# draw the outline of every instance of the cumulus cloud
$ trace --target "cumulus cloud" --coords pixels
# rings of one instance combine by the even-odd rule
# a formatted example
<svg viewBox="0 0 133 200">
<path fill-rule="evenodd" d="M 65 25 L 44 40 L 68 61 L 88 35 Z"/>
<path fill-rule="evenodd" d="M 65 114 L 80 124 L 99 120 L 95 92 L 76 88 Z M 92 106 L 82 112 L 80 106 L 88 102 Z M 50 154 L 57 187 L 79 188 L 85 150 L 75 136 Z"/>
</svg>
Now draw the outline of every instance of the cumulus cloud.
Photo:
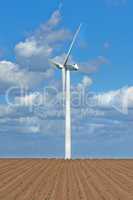
<svg viewBox="0 0 133 200">
<path fill-rule="evenodd" d="M 48 62 L 49 58 L 54 58 L 60 60 L 62 63 L 66 55 L 64 52 L 62 55 L 61 51 L 65 44 L 64 43 L 69 41 L 71 37 L 71 32 L 65 28 L 60 26 L 61 19 L 60 10 L 55 10 L 48 21 L 43 24 L 35 31 L 28 37 L 24 41 L 20 41 L 15 47 L 16 61 L 14 62 L 8 61 L 6 60 L 0 61 L 0 72 L 1 70 L 0 77 L 0 92 L 3 93 L 12 86 L 16 86 L 20 87 L 20 86 L 32 88 L 36 85 L 40 84 L 45 81 L 45 87 L 48 83 L 48 79 L 53 85 L 54 78 L 54 69 L 50 68 L 50 63 Z M 96 71 L 101 64 L 105 64 L 105 57 L 99 57 L 90 62 L 88 61 L 80 63 L 79 65 L 81 72 L 87 74 Z M 69 62 L 76 63 L 75 59 L 71 55 Z"/>
<path fill-rule="evenodd" d="M 18 63 L 25 67 L 27 66 L 28 70 L 35 71 L 46 71 L 49 69 L 50 65 L 48 61 L 51 58 L 59 62 L 63 62 L 66 56 L 66 54 L 62 52 L 66 46 L 66 43 L 72 38 L 72 34 L 69 30 L 65 28 L 60 26 L 60 23 L 62 19 L 59 10 L 56 10 L 48 21 L 43 24 L 29 37 L 24 40 L 26 41 L 22 41 L 15 46 L 15 51 Z M 102 56 L 98 56 L 98 57 L 91 61 L 87 61 L 79 63 L 80 71 L 82 71 L 82 73 L 91 73 L 97 71 L 99 67 L 100 66 L 107 63 L 107 59 Z M 69 60 L 69 62 L 73 63 L 77 63 L 77 61 L 71 56 Z"/>
<path fill-rule="evenodd" d="M 49 31 L 54 27 L 59 24 L 59 23 L 61 20 L 61 15 L 59 10 L 55 10 L 57 11 L 54 11 L 51 17 L 48 21 L 48 22 L 42 25 L 42 29 L 46 30 L 44 31 Z"/>
<path fill-rule="evenodd" d="M 76 107 L 72 107 L 72 121 L 73 137 L 79 137 L 82 135 L 86 135 L 86 137 L 92 140 L 95 138 L 103 138 L 103 140 L 107 140 L 111 138 L 117 138 L 125 136 L 125 134 L 132 134 L 130 129 L 132 122 L 133 113 L 131 109 L 133 105 L 133 87 L 125 87 L 118 90 L 102 93 L 96 94 L 94 93 L 89 96 L 87 104 L 80 104 Z M 40 92 L 36 93 L 35 92 L 25 96 L 19 97 L 15 99 L 18 104 L 15 106 L 7 108 L 7 107 L 1 105 L 0 110 L 0 116 L 1 132 L 5 132 L 9 129 L 14 132 L 21 133 L 43 133 L 53 135 L 56 131 L 57 136 L 62 136 L 63 132 L 59 131 L 64 129 L 64 113 L 61 100 L 59 97 L 59 93 L 54 94 L 50 92 L 47 95 L 48 100 L 47 103 L 44 101 L 40 101 L 40 99 L 44 98 L 44 94 Z M 119 111 L 121 101 L 126 95 L 128 107 L 128 113 L 123 113 Z M 82 84 L 86 87 L 90 87 L 91 79 L 88 77 L 83 77 Z M 119 110 L 112 106 L 112 102 L 116 105 L 118 105 Z M 85 96 L 89 94 L 84 93 Z M 72 102 L 73 100 L 73 94 L 72 96 Z"/>
<path fill-rule="evenodd" d="M 133 87 L 124 87 L 118 90 L 112 91 L 111 91 L 97 95 L 93 97 L 95 101 L 96 101 L 99 106 L 108 107 L 113 107 L 119 111 L 122 112 L 128 112 L 128 110 L 126 109 L 133 107 Z"/>
<path fill-rule="evenodd" d="M 84 76 L 82 80 L 77 86 L 78 89 L 80 90 L 84 88 L 90 87 L 91 86 L 93 82 L 91 78 L 87 76 Z"/>
<path fill-rule="evenodd" d="M 16 64 L 9 61 L 5 61 L 7 60 L 3 61 L 0 61 L 0 80 L 1 84 L 2 82 L 6 84 L 13 85 L 28 85 L 32 78 L 32 74 L 28 73 L 26 72 L 28 71 L 21 70 L 19 66 L 19 65 Z"/>
<path fill-rule="evenodd" d="M 84 76 L 82 82 L 84 87 L 87 87 L 91 85 L 92 83 L 92 79 L 87 76 Z"/>
<path fill-rule="evenodd" d="M 18 61 L 23 67 L 27 66 L 29 70 L 34 71 L 45 71 L 49 69 L 49 65 L 48 60 L 49 58 L 54 57 L 55 53 L 60 51 L 64 43 L 64 41 L 66 41 L 71 38 L 70 37 L 70 32 L 66 29 L 58 27 L 60 23 L 61 19 L 61 16 L 59 10 L 56 10 L 48 21 L 41 25 L 40 28 L 35 31 L 30 37 L 26 38 L 24 42 L 19 42 L 15 47 L 15 51 L 17 59 L 17 63 Z"/>
<path fill-rule="evenodd" d="M 45 72 L 36 74 L 35 72 L 29 71 L 27 69 L 21 68 L 22 67 L 18 64 L 14 63 L 10 61 L 2 60 L 4 61 L 0 61 L 0 93 L 4 95 L 6 95 L 10 93 L 10 96 L 14 94 L 15 95 L 19 95 L 21 88 L 24 88 L 31 89 L 38 85 L 43 81 L 48 79 L 53 75 L 53 71 L 50 69 Z M 16 90 L 18 89 L 19 91 Z"/>
<path fill-rule="evenodd" d="M 29 57 L 36 56 L 42 54 L 42 55 L 49 56 L 52 52 L 52 48 L 48 47 L 50 48 L 46 48 L 46 45 L 45 47 L 41 46 L 40 47 L 37 43 L 37 41 L 33 40 L 29 40 L 27 38 L 25 42 L 20 42 L 20 43 L 16 45 L 16 51 L 18 55 L 26 58 L 31 58 Z"/>
<path fill-rule="evenodd" d="M 25 106 L 29 106 L 29 107 L 35 104 L 35 101 L 37 104 L 37 102 L 42 104 L 39 99 L 40 98 L 42 98 L 42 94 L 38 92 L 34 92 L 28 95 L 27 93 L 25 96 L 16 97 L 15 100 L 15 104 L 18 105 Z"/>
<path fill-rule="evenodd" d="M 3 104 L 3 106 L 1 103 L 0 108 L 0 118 L 5 118 L 10 115 L 11 112 L 12 114 L 13 108 Z"/>
<path fill-rule="evenodd" d="M 37 118 L 30 116 L 32 117 L 26 117 L 14 118 L 10 118 L 9 116 L 6 118 L 1 118 L 0 121 L 1 130 L 0 131 L 2 133 L 8 133 L 9 129 L 10 130 L 10 134 L 13 133 L 40 133 L 40 126 L 38 122 Z"/>
</svg>

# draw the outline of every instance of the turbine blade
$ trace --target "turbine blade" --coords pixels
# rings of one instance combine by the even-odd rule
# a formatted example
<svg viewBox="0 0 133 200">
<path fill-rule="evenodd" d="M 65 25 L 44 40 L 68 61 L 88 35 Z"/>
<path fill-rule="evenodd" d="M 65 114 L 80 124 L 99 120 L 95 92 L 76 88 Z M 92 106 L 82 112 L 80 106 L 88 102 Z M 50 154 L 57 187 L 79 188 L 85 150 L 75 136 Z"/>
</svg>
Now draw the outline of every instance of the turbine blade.
<svg viewBox="0 0 133 200">
<path fill-rule="evenodd" d="M 49 63 L 53 65 L 51 66 L 57 67 L 55 68 L 59 68 L 59 65 L 61 65 L 53 60 L 49 60 Z"/>
<path fill-rule="evenodd" d="M 82 24 L 80 24 L 74 36 L 71 44 L 66 57 L 64 63 L 64 67 L 66 65 L 69 58 L 71 52 L 74 44 L 79 33 L 81 28 Z"/>
</svg>

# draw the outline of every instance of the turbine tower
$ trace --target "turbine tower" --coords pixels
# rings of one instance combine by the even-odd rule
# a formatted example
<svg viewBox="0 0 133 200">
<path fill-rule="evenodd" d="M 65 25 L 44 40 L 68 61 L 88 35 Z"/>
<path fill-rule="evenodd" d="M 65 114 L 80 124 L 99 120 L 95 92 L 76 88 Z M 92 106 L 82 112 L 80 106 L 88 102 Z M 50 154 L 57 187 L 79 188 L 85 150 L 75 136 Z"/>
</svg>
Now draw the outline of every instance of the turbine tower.
<svg viewBox="0 0 133 200">
<path fill-rule="evenodd" d="M 62 76 L 63 94 L 63 105 L 65 101 L 65 159 L 71 159 L 71 94 L 70 89 L 71 91 L 70 75 L 70 71 L 77 71 L 79 68 L 77 64 L 68 64 L 68 61 L 73 47 L 79 32 L 81 28 L 81 23 L 77 30 L 74 36 L 71 44 L 67 54 L 65 60 L 63 64 L 58 63 L 52 60 L 50 60 L 51 63 L 59 69 L 62 70 Z"/>
</svg>

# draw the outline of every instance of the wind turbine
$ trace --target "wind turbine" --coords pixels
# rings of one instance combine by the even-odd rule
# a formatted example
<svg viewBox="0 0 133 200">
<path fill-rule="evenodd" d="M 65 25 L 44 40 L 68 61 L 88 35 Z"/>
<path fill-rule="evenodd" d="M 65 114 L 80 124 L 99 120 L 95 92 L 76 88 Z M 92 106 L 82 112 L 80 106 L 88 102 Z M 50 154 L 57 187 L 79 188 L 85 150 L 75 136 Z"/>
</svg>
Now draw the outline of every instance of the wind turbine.
<svg viewBox="0 0 133 200">
<path fill-rule="evenodd" d="M 53 60 L 50 60 L 50 63 L 54 65 L 54 66 L 62 71 L 62 75 L 63 97 L 63 106 L 64 104 L 64 99 L 65 101 L 65 159 L 71 159 L 71 94 L 70 89 L 71 91 L 70 75 L 70 71 L 79 71 L 82 73 L 87 75 L 96 71 L 97 71 L 98 67 L 103 64 L 107 64 L 108 62 L 104 57 L 100 56 L 92 62 L 90 67 L 89 68 L 84 66 L 84 67 L 77 64 L 68 64 L 68 62 L 71 52 L 76 40 L 81 28 L 82 24 L 80 24 L 73 38 L 69 48 L 68 53 L 67 53 L 64 61 L 63 64 L 60 63 Z M 87 66 L 89 64 L 88 62 Z"/>
<path fill-rule="evenodd" d="M 70 47 L 66 56 L 65 60 L 64 60 L 63 64 L 56 62 L 52 60 L 50 60 L 51 63 L 59 69 L 62 70 L 62 76 L 63 94 L 63 101 L 65 98 L 65 159 L 71 159 L 71 94 L 70 89 L 71 91 L 70 76 L 70 71 L 77 71 L 79 68 L 77 64 L 68 64 L 68 61 L 73 47 L 77 37 L 80 31 L 82 25 L 80 24 L 76 32 L 70 45 Z"/>
</svg>

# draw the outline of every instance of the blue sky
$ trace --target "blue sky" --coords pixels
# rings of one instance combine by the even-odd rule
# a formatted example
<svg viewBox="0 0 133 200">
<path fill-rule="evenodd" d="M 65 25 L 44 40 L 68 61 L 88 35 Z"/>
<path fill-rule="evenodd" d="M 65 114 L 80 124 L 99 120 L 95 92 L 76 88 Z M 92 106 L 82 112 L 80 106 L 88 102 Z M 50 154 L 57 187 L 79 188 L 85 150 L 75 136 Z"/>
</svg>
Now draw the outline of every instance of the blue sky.
<svg viewBox="0 0 133 200">
<path fill-rule="evenodd" d="M 133 2 L 129 0 L 116 0 L 72 1 L 68 0 L 51 2 L 42 0 L 34 1 L 25 1 L 19 2 L 15 0 L 11 2 L 6 1 L 0 1 L 1 5 L 0 20 L 1 27 L 0 36 L 0 138 L 0 156 L 21 156 L 28 157 L 33 156 L 55 157 L 64 155 L 64 118 L 61 105 L 50 105 L 49 108 L 45 105 L 41 104 L 37 111 L 31 108 L 32 103 L 38 102 L 38 96 L 34 93 L 38 91 L 41 97 L 44 86 L 49 86 L 54 85 L 60 92 L 61 86 L 59 72 L 53 72 L 48 62 L 48 58 L 62 59 L 67 50 L 70 41 L 78 25 L 82 22 L 83 26 L 72 54 L 71 61 L 75 62 L 89 70 L 91 66 L 97 67 L 93 74 L 72 74 L 72 84 L 77 92 L 82 88 L 90 96 L 88 105 L 81 105 L 75 109 L 73 107 L 73 157 L 132 157 L 132 142 L 133 94 L 133 87 L 132 68 L 133 64 L 132 55 L 133 50 L 132 39 L 133 32 L 132 23 L 133 18 L 132 13 Z M 9 88 L 25 86 L 29 92 L 26 97 L 20 96 L 19 92 L 9 94 L 14 103 L 23 102 L 21 105 L 9 106 L 5 97 Z M 49 99 L 56 97 L 49 92 Z M 86 116 L 81 111 L 85 112 L 89 110 Z M 125 98 L 126 100 L 126 113 L 125 110 Z M 62 113 L 58 117 L 58 111 Z M 92 97 L 89 92 L 93 92 Z M 95 101 L 95 105 L 90 104 Z M 61 3 L 62 5 L 61 9 L 59 8 Z M 28 104 L 24 104 L 28 101 Z"/>
</svg>

